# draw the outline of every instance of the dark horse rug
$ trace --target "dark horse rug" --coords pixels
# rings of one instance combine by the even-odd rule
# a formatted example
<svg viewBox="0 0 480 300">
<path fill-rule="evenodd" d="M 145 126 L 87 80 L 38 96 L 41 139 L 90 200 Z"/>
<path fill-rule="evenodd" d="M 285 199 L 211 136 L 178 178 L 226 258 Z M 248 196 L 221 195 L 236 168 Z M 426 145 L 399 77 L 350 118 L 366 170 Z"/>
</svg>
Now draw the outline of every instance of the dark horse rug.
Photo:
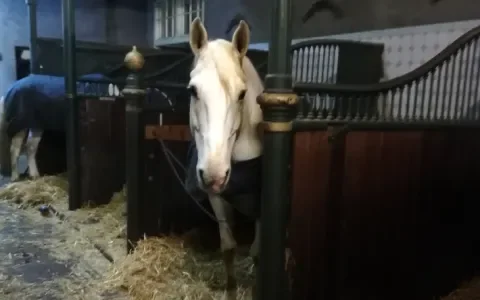
<svg viewBox="0 0 480 300">
<path fill-rule="evenodd" d="M 4 105 L 5 113 L 5 120 L 7 124 L 7 133 L 10 138 L 23 129 L 33 128 L 48 131 L 65 131 L 67 103 L 65 100 L 65 86 L 64 77 L 32 74 L 14 83 L 10 88 L 5 95 Z M 93 93 L 105 93 L 108 88 L 108 84 L 83 83 L 77 82 L 77 91 L 80 85 L 83 87 L 82 91 Z M 101 74 L 89 74 L 81 77 L 80 80 L 110 80 Z"/>
<path fill-rule="evenodd" d="M 260 200 L 261 178 L 261 155 L 260 157 L 245 161 L 237 162 L 232 162 L 230 179 L 225 190 L 221 196 L 237 210 L 250 218 L 255 219 L 260 216 Z M 197 150 L 194 142 L 192 142 L 189 149 L 187 159 L 188 167 L 186 177 L 186 187 L 189 194 L 197 200 L 203 201 L 207 199 L 207 194 L 199 187 L 196 175 L 196 166 L 198 158 Z"/>
</svg>

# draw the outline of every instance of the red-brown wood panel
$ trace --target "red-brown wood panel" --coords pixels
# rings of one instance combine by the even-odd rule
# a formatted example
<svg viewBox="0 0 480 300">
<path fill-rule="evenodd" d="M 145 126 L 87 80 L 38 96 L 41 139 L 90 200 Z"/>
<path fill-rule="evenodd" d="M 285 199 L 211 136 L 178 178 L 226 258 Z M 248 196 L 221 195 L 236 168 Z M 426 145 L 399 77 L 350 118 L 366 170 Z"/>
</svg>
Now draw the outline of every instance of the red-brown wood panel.
<svg viewBox="0 0 480 300">
<path fill-rule="evenodd" d="M 303 132 L 295 134 L 292 177 L 292 210 L 290 228 L 290 245 L 296 261 L 293 291 L 295 299 L 320 299 L 326 295 L 328 299 L 356 300 L 367 299 L 431 299 L 445 294 L 455 288 L 458 283 L 472 275 L 474 270 L 480 268 L 478 227 L 480 227 L 478 192 L 478 183 L 480 176 L 480 151 L 479 130 L 451 129 L 387 131 L 351 131 L 344 139 L 331 144 L 326 141 L 326 132 Z M 326 292 L 333 286 L 335 292 Z"/>
<path fill-rule="evenodd" d="M 326 197 L 328 182 L 330 147 L 326 138 L 328 132 L 300 132 L 295 134 L 292 171 L 293 184 L 289 234 L 290 245 L 295 262 L 295 267 L 293 271 L 293 299 L 317 299 L 313 296 L 326 290 L 324 284 L 327 280 L 325 276 L 327 247 L 326 243 L 327 231 Z"/>
</svg>

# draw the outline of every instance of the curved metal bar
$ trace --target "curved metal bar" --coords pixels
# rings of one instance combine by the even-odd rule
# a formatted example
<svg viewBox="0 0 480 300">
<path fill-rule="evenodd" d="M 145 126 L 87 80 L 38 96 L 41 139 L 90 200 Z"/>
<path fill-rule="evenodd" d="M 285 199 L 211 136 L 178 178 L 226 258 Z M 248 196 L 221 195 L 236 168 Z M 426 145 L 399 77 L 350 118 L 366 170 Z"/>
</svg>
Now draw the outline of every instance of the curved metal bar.
<svg viewBox="0 0 480 300">
<path fill-rule="evenodd" d="M 303 83 L 294 83 L 294 89 L 295 91 L 304 93 L 321 91 L 327 93 L 373 93 L 384 92 L 407 85 L 423 77 L 449 59 L 474 39 L 478 39 L 480 36 L 480 26 L 477 26 L 458 38 L 443 50 L 421 66 L 401 76 L 385 81 L 373 84 L 361 84 L 357 85 L 351 84 L 341 84 Z M 304 45 L 311 45 L 311 41 L 307 41 Z M 296 47 L 300 47 L 297 43 Z"/>
</svg>

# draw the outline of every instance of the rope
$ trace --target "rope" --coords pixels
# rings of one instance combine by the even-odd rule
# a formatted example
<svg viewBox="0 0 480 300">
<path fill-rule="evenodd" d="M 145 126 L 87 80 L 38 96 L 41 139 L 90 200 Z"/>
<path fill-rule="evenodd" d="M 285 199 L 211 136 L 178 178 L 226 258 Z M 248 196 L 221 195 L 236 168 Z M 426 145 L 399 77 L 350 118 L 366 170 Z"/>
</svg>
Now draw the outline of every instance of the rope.
<svg viewBox="0 0 480 300">
<path fill-rule="evenodd" d="M 162 147 L 161 147 L 166 158 L 168 163 L 170 166 L 175 176 L 185 191 L 193 201 L 200 209 L 204 213 L 211 219 L 215 222 L 218 223 L 222 222 L 226 222 L 226 220 L 219 220 L 212 214 L 203 207 L 200 203 L 199 199 L 197 199 L 192 195 L 188 191 L 181 177 L 178 173 L 176 168 L 174 162 L 178 164 L 185 174 L 187 174 L 187 171 L 180 161 L 167 147 L 162 139 L 158 139 Z"/>
<path fill-rule="evenodd" d="M 204 213 L 212 220 L 218 224 L 223 223 L 227 223 L 227 220 L 223 219 L 218 219 L 201 205 L 199 200 L 189 193 L 183 181 L 177 171 L 177 170 L 172 162 L 176 162 L 187 175 L 187 170 L 180 161 L 171 151 L 165 144 L 162 139 L 157 139 L 160 143 L 164 154 L 175 176 L 187 194 L 200 209 Z M 228 225 L 226 228 L 233 238 L 233 233 L 231 228 Z"/>
</svg>

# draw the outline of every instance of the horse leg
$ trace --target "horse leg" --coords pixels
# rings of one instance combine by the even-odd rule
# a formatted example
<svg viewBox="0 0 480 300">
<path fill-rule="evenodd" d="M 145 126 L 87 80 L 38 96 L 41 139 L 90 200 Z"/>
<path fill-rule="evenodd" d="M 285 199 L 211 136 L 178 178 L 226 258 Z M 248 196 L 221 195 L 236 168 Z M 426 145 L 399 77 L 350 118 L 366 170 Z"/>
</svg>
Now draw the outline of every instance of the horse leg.
<svg viewBox="0 0 480 300">
<path fill-rule="evenodd" d="M 260 234 L 261 226 L 260 219 L 257 219 L 255 223 L 255 233 L 254 240 L 250 248 L 250 255 L 253 259 L 255 264 L 256 265 L 258 261 L 258 257 L 260 248 Z"/>
<path fill-rule="evenodd" d="M 27 157 L 29 172 L 29 176 L 32 178 L 37 178 L 40 176 L 39 173 L 36 160 L 36 155 L 40 141 L 42 137 L 43 132 L 44 131 L 35 129 L 30 131 L 30 135 L 28 138 L 26 147 Z"/>
<path fill-rule="evenodd" d="M 260 219 L 255 220 L 255 233 L 254 240 L 250 248 L 250 256 L 252 257 L 254 264 L 255 269 L 258 268 L 258 259 L 260 248 L 260 236 L 261 226 Z M 256 288 L 255 283 L 252 288 L 252 298 L 255 298 Z"/>
<path fill-rule="evenodd" d="M 22 146 L 27 132 L 26 130 L 22 130 L 16 134 L 15 135 L 12 139 L 10 150 L 11 160 L 12 171 L 11 176 L 11 181 L 17 181 L 19 178 L 19 174 L 17 166 L 18 159 L 21 152 Z"/>
<path fill-rule="evenodd" d="M 234 210 L 233 206 L 229 203 L 225 201 L 223 203 L 226 215 L 226 219 L 231 229 L 235 227 Z"/>
<path fill-rule="evenodd" d="M 209 194 L 209 200 L 219 225 L 220 243 L 227 277 L 226 286 L 226 300 L 236 300 L 236 290 L 237 286 L 234 271 L 234 258 L 237 245 L 230 227 L 231 220 L 228 219 L 228 209 L 224 200 L 219 195 Z"/>
</svg>

